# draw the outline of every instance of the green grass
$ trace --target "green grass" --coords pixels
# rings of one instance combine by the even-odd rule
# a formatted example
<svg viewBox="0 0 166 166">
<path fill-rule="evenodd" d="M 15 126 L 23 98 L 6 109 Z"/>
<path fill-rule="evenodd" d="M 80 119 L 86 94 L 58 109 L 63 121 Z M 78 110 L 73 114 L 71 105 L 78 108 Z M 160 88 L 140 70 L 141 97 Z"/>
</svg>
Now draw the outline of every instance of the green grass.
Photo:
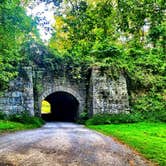
<svg viewBox="0 0 166 166">
<path fill-rule="evenodd" d="M 166 123 L 160 123 L 141 122 L 142 123 L 126 124 L 116 124 L 106 125 L 86 126 L 89 128 L 103 133 L 107 135 L 110 135 L 117 138 L 121 141 L 127 144 L 132 147 L 139 152 L 143 154 L 146 158 L 151 160 L 153 162 L 157 163 L 162 166 L 166 166 Z"/>
<path fill-rule="evenodd" d="M 0 120 L 0 134 L 5 132 L 9 132 L 22 130 L 31 129 L 39 127 L 39 125 L 33 124 L 23 124 L 21 123 L 8 121 L 4 120 Z"/>
</svg>

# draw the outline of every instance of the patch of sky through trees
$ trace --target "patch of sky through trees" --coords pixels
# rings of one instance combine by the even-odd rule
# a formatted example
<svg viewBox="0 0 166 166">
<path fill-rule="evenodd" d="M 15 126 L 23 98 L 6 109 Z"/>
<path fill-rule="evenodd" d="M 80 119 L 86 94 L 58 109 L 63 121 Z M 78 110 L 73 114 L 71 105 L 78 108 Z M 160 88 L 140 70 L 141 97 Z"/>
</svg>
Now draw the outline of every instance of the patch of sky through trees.
<svg viewBox="0 0 166 166">
<path fill-rule="evenodd" d="M 55 21 L 54 16 L 57 8 L 60 6 L 61 0 L 33 0 L 31 1 L 30 1 L 26 9 L 27 13 L 27 15 L 32 17 L 37 23 L 37 27 L 38 29 L 42 40 L 47 43 L 51 37 L 54 32 L 53 26 Z"/>
</svg>

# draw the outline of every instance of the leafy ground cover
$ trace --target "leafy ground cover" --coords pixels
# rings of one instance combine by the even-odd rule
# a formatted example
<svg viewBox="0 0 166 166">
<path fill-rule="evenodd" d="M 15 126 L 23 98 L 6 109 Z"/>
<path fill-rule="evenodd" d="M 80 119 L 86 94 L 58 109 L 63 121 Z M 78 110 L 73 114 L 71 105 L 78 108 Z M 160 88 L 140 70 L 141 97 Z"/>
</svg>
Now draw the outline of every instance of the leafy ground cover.
<svg viewBox="0 0 166 166">
<path fill-rule="evenodd" d="M 0 134 L 3 133 L 16 131 L 30 129 L 36 128 L 41 126 L 43 123 L 38 124 L 32 123 L 34 124 L 25 124 L 17 122 L 13 122 L 5 120 L 0 120 Z"/>
<path fill-rule="evenodd" d="M 149 159 L 153 162 L 155 162 L 162 166 L 166 166 L 166 123 L 162 123 L 158 122 L 157 123 L 147 122 L 139 122 L 141 123 L 123 124 L 119 124 L 99 125 L 92 125 L 86 126 L 89 128 L 98 131 L 107 135 L 110 135 L 127 144 L 131 147 L 133 148 L 144 155 L 147 159 Z"/>
</svg>

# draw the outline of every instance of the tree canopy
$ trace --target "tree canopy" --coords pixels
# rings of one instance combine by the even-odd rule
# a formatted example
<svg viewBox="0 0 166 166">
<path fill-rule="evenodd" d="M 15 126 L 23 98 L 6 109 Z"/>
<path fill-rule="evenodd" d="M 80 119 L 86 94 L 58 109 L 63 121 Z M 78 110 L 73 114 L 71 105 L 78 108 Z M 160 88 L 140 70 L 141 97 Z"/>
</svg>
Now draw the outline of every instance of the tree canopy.
<svg viewBox="0 0 166 166">
<path fill-rule="evenodd" d="M 17 75 L 18 68 L 17 67 L 20 61 L 24 58 L 22 54 L 21 56 L 20 50 L 23 43 L 33 38 L 37 38 L 37 32 L 35 23 L 31 18 L 27 16 L 24 8 L 19 0 L 9 1 L 11 0 L 7 0 L 3 1 L 0 1 L 0 89 L 4 87 L 8 82 L 10 80 L 16 75 Z"/>
<path fill-rule="evenodd" d="M 63 55 L 69 54 L 75 57 L 79 57 L 83 63 L 88 60 L 93 65 L 97 65 L 103 67 L 109 67 L 112 74 L 123 72 L 127 77 L 131 102 L 135 107 L 136 109 L 155 110 L 162 111 L 166 107 L 165 103 L 166 89 L 166 74 L 165 76 L 166 68 L 166 8 L 164 0 L 126 0 L 128 1 L 120 0 L 103 0 L 101 1 L 97 0 L 93 1 L 89 0 L 76 0 L 74 1 L 68 0 L 62 3 L 61 7 L 55 16 L 56 21 L 54 26 L 55 32 L 50 41 L 49 46 L 53 49 L 58 50 Z"/>
</svg>

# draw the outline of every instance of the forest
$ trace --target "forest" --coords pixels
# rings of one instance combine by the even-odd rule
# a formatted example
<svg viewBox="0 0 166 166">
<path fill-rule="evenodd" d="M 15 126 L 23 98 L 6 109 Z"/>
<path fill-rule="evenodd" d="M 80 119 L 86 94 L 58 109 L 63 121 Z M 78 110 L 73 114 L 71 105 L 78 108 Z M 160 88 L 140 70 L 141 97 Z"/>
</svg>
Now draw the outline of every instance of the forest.
<svg viewBox="0 0 166 166">
<path fill-rule="evenodd" d="M 30 64 L 30 58 L 36 58 L 29 55 L 27 50 L 28 44 L 37 43 L 42 47 L 46 47 L 53 55 L 51 59 L 47 59 L 53 67 L 58 63 L 64 61 L 76 67 L 75 72 L 77 78 L 81 77 L 80 73 L 81 71 L 80 66 L 86 66 L 83 71 L 87 73 L 86 68 L 94 66 L 99 66 L 104 69 L 108 68 L 111 75 L 115 76 L 120 72 L 124 74 L 127 79 L 131 111 L 141 113 L 143 118 L 156 119 L 166 121 L 166 115 L 165 111 L 166 105 L 166 74 L 165 76 L 166 68 L 166 8 L 164 0 L 126 0 L 128 1 L 120 0 L 73 0 L 58 0 L 38 0 L 37 3 L 45 2 L 47 4 L 53 3 L 55 7 L 54 17 L 55 21 L 52 30 L 51 37 L 46 43 L 42 40 L 38 29 L 39 17 L 31 17 L 27 15 L 27 7 L 33 8 L 36 2 L 29 0 L 1 0 L 0 3 L 0 87 L 1 91 L 7 87 L 8 82 L 17 76 L 20 66 Z M 37 57 L 36 60 L 47 61 L 41 57 Z M 45 26 L 44 19 L 41 26 Z"/>
</svg>

